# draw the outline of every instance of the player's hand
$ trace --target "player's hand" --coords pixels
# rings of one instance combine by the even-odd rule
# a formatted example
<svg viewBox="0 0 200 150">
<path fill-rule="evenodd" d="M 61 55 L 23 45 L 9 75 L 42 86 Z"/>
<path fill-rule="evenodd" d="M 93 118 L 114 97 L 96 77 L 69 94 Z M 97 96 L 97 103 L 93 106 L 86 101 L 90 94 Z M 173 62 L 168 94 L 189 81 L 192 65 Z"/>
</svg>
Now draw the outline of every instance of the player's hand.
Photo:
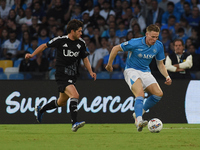
<svg viewBox="0 0 200 150">
<path fill-rule="evenodd" d="M 112 72 L 113 71 L 113 67 L 110 65 L 106 65 L 105 69 L 109 72 Z"/>
<path fill-rule="evenodd" d="M 29 59 L 33 57 L 31 54 L 27 53 L 25 56 L 25 59 Z"/>
<path fill-rule="evenodd" d="M 96 79 L 96 73 L 92 72 L 91 71 L 90 75 L 93 79 L 94 77 L 94 82 Z"/>
<path fill-rule="evenodd" d="M 167 85 L 171 85 L 172 81 L 170 77 L 169 76 L 167 77 L 166 78 L 165 84 Z"/>
</svg>

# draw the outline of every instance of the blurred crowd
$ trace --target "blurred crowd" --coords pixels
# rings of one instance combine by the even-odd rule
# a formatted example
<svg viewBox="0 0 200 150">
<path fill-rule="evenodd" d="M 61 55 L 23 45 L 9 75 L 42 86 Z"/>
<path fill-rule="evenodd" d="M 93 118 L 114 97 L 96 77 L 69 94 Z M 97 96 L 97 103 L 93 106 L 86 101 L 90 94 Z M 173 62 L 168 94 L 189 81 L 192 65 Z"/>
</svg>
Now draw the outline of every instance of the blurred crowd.
<svg viewBox="0 0 200 150">
<path fill-rule="evenodd" d="M 82 37 L 85 41 L 87 49 L 90 54 L 88 57 L 94 72 L 98 73 L 105 72 L 105 66 L 108 62 L 109 54 L 113 46 L 129 40 L 132 38 L 144 37 L 146 27 L 151 24 L 155 24 L 159 26 L 161 30 L 159 37 L 159 40 L 163 43 L 166 56 L 174 52 L 174 48 L 173 41 L 176 39 L 181 39 L 184 41 L 185 47 L 184 51 L 193 56 L 193 67 L 189 69 L 194 72 L 200 71 L 200 37 L 199 33 L 200 25 L 200 5 L 199 0 L 0 0 L 0 60 L 12 60 L 14 65 L 16 61 L 20 72 L 48 73 L 48 79 L 55 79 L 55 62 L 56 50 L 52 48 L 48 48 L 42 53 L 28 61 L 23 59 L 26 53 L 31 53 L 40 45 L 47 42 L 51 39 L 58 36 L 62 36 L 67 34 L 66 29 L 67 24 L 70 20 L 75 19 L 81 20 L 84 24 Z M 122 73 L 124 69 L 126 61 L 127 53 L 122 52 L 118 54 L 113 63 L 114 71 Z M 80 65 L 81 79 L 87 79 L 89 77 L 82 63 Z M 157 72 L 157 68 L 152 63 L 151 68 L 152 72 Z"/>
</svg>

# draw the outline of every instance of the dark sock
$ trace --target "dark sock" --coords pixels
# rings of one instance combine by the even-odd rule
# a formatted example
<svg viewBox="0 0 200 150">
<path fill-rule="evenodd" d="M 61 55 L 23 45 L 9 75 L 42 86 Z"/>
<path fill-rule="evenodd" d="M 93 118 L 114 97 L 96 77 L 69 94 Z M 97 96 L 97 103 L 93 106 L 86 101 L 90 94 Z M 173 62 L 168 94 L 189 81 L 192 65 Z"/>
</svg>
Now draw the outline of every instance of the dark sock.
<svg viewBox="0 0 200 150">
<path fill-rule="evenodd" d="M 40 113 L 43 113 L 47 111 L 45 110 L 49 110 L 59 107 L 57 103 L 57 100 L 55 100 L 51 101 L 50 103 L 48 103 L 45 105 L 40 109 Z"/>
<path fill-rule="evenodd" d="M 72 125 L 77 122 L 77 112 L 78 110 L 77 109 L 78 99 L 74 98 L 71 98 L 70 101 L 70 109 L 71 119 Z"/>
</svg>

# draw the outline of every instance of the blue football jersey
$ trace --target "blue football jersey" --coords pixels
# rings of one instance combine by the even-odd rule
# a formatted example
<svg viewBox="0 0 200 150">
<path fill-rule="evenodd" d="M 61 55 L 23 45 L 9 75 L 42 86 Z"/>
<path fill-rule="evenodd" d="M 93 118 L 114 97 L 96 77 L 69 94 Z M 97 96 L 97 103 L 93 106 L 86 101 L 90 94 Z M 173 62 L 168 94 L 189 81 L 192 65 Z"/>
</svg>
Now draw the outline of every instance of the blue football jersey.
<svg viewBox="0 0 200 150">
<path fill-rule="evenodd" d="M 133 68 L 144 72 L 150 72 L 150 70 L 149 65 L 154 57 L 157 59 L 155 60 L 161 60 L 165 59 L 163 44 L 159 41 L 157 40 L 155 44 L 151 46 L 148 46 L 145 41 L 146 36 L 139 38 L 134 38 L 128 41 L 121 43 L 120 45 L 123 51 L 128 51 L 128 57 L 127 55 L 126 65 L 125 69 L 129 68 Z"/>
</svg>

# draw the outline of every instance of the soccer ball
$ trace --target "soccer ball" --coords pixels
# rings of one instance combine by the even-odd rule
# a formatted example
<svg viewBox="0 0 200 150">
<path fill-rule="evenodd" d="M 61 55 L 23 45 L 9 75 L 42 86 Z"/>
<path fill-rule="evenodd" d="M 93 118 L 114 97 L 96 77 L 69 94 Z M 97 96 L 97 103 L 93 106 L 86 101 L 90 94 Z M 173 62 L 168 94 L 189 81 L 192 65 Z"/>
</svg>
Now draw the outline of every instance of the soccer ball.
<svg viewBox="0 0 200 150">
<path fill-rule="evenodd" d="M 163 126 L 163 124 L 161 120 L 157 118 L 155 118 L 151 119 L 148 123 L 148 128 L 150 132 L 154 133 L 158 133 L 162 130 Z"/>
</svg>

